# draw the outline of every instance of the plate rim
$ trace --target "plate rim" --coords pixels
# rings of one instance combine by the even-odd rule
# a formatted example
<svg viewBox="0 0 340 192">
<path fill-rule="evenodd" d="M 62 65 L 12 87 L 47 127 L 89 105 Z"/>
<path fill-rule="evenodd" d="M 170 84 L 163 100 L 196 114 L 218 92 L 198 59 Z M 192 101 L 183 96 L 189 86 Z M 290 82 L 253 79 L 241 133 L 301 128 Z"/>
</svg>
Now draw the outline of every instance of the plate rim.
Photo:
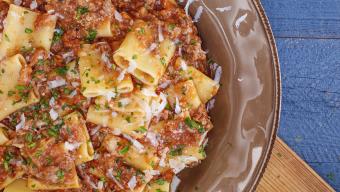
<svg viewBox="0 0 340 192">
<path fill-rule="evenodd" d="M 253 181 L 250 185 L 249 191 L 255 191 L 261 180 L 264 175 L 266 169 L 269 162 L 277 135 L 279 127 L 281 114 L 282 96 L 282 88 L 281 73 L 279 57 L 275 39 L 269 20 L 262 5 L 261 0 L 252 0 L 260 19 L 269 44 L 272 59 L 273 59 L 272 65 L 273 67 L 273 74 L 275 82 L 274 85 L 275 85 L 274 92 L 275 90 L 274 97 L 275 100 L 274 105 L 274 113 L 272 129 L 271 134 L 269 138 L 269 143 L 267 144 L 267 148 L 263 158 L 259 165 L 258 172 L 254 174 L 255 179 Z"/>
</svg>

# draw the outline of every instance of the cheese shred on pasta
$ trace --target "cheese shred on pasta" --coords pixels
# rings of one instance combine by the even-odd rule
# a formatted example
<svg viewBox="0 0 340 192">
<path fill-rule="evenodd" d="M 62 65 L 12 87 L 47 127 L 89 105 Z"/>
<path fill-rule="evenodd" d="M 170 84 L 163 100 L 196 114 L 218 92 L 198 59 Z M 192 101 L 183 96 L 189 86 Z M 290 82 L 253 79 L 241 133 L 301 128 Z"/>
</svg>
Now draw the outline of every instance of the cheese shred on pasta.
<svg viewBox="0 0 340 192">
<path fill-rule="evenodd" d="M 206 109 L 211 107 L 210 101 L 217 93 L 222 70 L 218 67 L 214 80 L 207 75 L 210 68 L 192 19 L 185 14 L 190 3 L 184 8 L 179 6 L 174 0 L 154 1 L 66 0 L 34 1 L 0 1 L 0 183 L 0 190 L 5 192 L 32 191 L 49 191 L 54 190 L 87 192 L 92 191 L 166 192 L 175 191 L 179 183 L 176 174 L 189 166 L 195 165 L 206 158 L 204 150 L 207 140 L 207 134 L 213 127 Z M 198 21 L 203 9 L 199 7 L 195 19 Z"/>
</svg>

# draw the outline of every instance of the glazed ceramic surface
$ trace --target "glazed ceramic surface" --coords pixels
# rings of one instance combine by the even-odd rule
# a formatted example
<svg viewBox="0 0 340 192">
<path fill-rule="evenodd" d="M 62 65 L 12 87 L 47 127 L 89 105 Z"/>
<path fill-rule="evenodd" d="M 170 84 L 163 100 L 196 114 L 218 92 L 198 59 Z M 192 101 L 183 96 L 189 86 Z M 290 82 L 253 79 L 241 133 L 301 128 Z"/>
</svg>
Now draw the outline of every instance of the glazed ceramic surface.
<svg viewBox="0 0 340 192">
<path fill-rule="evenodd" d="M 197 23 L 198 30 L 204 43 L 204 47 L 211 59 L 223 67 L 223 72 L 221 81 L 222 85 L 216 99 L 215 107 L 211 112 L 212 119 L 215 127 L 209 135 L 209 143 L 207 149 L 207 158 L 200 166 L 184 171 L 180 176 L 182 182 L 178 191 L 185 192 L 198 191 L 209 192 L 253 191 L 262 175 L 268 160 L 278 126 L 281 94 L 279 64 L 275 44 L 270 27 L 259 1 L 255 0 L 201 0 L 195 1 L 190 5 L 190 12 L 193 17 L 198 9 L 203 8 L 203 12 Z"/>
</svg>

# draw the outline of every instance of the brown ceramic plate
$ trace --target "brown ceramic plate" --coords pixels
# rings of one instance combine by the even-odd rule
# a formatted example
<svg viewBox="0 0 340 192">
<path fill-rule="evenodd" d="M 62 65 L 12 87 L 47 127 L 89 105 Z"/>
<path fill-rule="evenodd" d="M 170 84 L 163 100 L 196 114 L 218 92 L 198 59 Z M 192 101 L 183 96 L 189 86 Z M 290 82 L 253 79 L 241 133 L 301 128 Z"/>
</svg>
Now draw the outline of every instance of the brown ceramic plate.
<svg viewBox="0 0 340 192">
<path fill-rule="evenodd" d="M 203 13 L 197 23 L 198 30 L 204 43 L 204 47 L 210 57 L 223 68 L 220 91 L 216 98 L 215 108 L 211 112 L 212 119 L 215 127 L 209 136 L 209 144 L 207 148 L 207 159 L 199 166 L 185 171 L 180 175 L 182 182 L 179 188 L 180 192 L 189 192 L 193 191 L 208 192 L 254 191 L 264 171 L 272 149 L 279 120 L 281 90 L 279 65 L 277 52 L 273 36 L 269 24 L 259 0 L 199 0 L 193 2 L 190 7 L 190 11 L 193 17 L 201 5 L 203 9 Z"/>
</svg>

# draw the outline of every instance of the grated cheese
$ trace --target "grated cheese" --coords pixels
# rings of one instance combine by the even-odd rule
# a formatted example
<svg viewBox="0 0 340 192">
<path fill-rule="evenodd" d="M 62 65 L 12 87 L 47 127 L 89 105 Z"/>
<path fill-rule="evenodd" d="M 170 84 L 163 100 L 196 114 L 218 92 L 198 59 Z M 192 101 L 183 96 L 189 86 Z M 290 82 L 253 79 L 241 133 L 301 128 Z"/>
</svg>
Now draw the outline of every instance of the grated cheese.
<svg viewBox="0 0 340 192">
<path fill-rule="evenodd" d="M 53 97 L 52 96 L 49 102 L 49 104 L 52 108 L 55 104 L 55 98 Z"/>
<path fill-rule="evenodd" d="M 194 16 L 194 20 L 192 21 L 197 22 L 198 22 L 203 12 L 203 6 L 199 6 Z"/>
<path fill-rule="evenodd" d="M 52 89 L 66 85 L 66 83 L 65 79 L 60 78 L 62 79 L 58 79 L 51 81 L 47 82 L 50 90 L 51 89 Z"/>
<path fill-rule="evenodd" d="M 178 97 L 176 96 L 175 110 L 176 115 L 177 114 L 181 113 L 181 109 Z"/>
<path fill-rule="evenodd" d="M 214 80 L 216 83 L 220 83 L 220 81 L 222 73 L 222 67 L 220 66 L 218 66 L 215 72 L 215 75 Z"/>
<path fill-rule="evenodd" d="M 123 137 L 130 141 L 136 149 L 137 149 L 139 153 L 141 153 L 145 152 L 145 148 L 144 147 L 139 141 L 133 138 L 126 134 L 123 134 Z"/>
<path fill-rule="evenodd" d="M 153 97 L 157 97 L 158 96 L 154 91 L 149 89 L 150 88 L 143 88 L 141 92 L 146 96 L 149 97 L 149 96 Z"/>
<path fill-rule="evenodd" d="M 183 60 L 181 60 L 181 64 L 180 62 L 181 68 L 185 71 L 187 71 L 188 67 L 185 61 Z"/>
<path fill-rule="evenodd" d="M 129 63 L 129 66 L 126 70 L 128 71 L 126 72 L 133 73 L 135 69 L 136 69 L 138 64 L 137 63 L 135 60 L 131 60 Z"/>
<path fill-rule="evenodd" d="M 30 5 L 30 9 L 32 9 L 32 10 L 37 8 L 38 6 L 37 2 L 35 1 L 37 0 L 33 0 Z"/>
<path fill-rule="evenodd" d="M 58 118 L 59 114 L 52 108 L 49 112 L 51 119 L 54 121 Z"/>
<path fill-rule="evenodd" d="M 126 73 L 126 69 L 125 69 L 123 70 L 122 70 L 117 78 L 118 83 L 119 82 L 123 80 L 125 76 Z"/>
<path fill-rule="evenodd" d="M 235 23 L 235 26 L 238 30 L 239 28 L 241 23 L 244 22 L 248 15 L 248 13 L 245 14 L 237 19 Z"/>
<path fill-rule="evenodd" d="M 136 177 L 134 176 L 129 180 L 128 185 L 128 187 L 132 190 L 134 190 L 135 186 L 136 188 L 137 182 Z"/>
<path fill-rule="evenodd" d="M 16 131 L 18 131 L 23 128 L 24 128 L 26 119 L 24 114 L 22 113 L 20 117 L 20 121 L 16 126 Z"/>
<path fill-rule="evenodd" d="M 232 7 L 231 6 L 228 6 L 224 7 L 219 7 L 215 9 L 220 12 L 224 12 L 231 11 Z"/>
<path fill-rule="evenodd" d="M 22 0 L 14 0 L 14 4 L 18 6 L 22 4 Z"/>
<path fill-rule="evenodd" d="M 159 144 L 157 137 L 157 135 L 156 134 L 152 132 L 148 132 L 146 136 L 146 137 L 154 147 L 157 147 Z"/>
<path fill-rule="evenodd" d="M 114 16 L 117 21 L 122 22 L 123 22 L 123 18 L 121 14 L 116 10 L 114 12 Z"/>
<path fill-rule="evenodd" d="M 176 192 L 177 189 L 181 181 L 176 175 L 175 175 L 172 180 L 171 184 L 170 185 L 170 192 Z"/>
<path fill-rule="evenodd" d="M 165 41 L 164 40 L 164 38 L 162 30 L 162 26 L 160 25 L 158 25 L 158 30 L 159 42 Z"/>
<path fill-rule="evenodd" d="M 188 0 L 184 8 L 185 10 L 186 15 L 189 15 L 189 9 L 190 5 L 195 1 L 193 0 Z"/>
<path fill-rule="evenodd" d="M 169 150 L 169 148 L 167 147 L 165 148 L 164 148 L 162 152 L 160 161 L 159 162 L 159 166 L 164 167 L 166 166 L 166 161 L 165 163 L 166 159 L 166 156 Z"/>
<path fill-rule="evenodd" d="M 121 183 L 117 180 L 113 174 L 113 170 L 111 167 L 107 172 L 107 176 L 115 182 L 118 186 L 119 187 L 122 189 L 124 189 L 124 188 Z"/>
<path fill-rule="evenodd" d="M 65 142 L 64 144 L 65 148 L 69 151 L 73 151 L 77 149 L 81 146 L 81 143 L 73 143 Z"/>
</svg>

